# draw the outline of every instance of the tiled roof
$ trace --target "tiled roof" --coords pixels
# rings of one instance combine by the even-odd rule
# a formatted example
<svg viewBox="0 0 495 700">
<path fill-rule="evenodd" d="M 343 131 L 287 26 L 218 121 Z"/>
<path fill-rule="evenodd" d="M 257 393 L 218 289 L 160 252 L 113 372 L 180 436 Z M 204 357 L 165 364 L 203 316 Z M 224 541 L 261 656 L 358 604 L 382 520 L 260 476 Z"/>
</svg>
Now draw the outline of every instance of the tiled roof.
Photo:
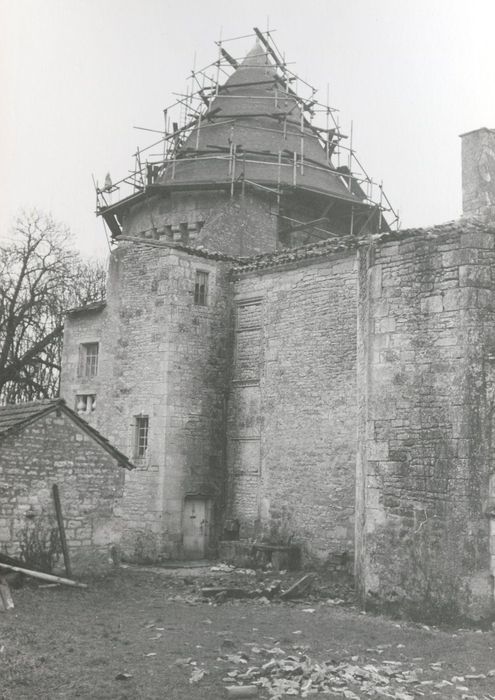
<svg viewBox="0 0 495 700">
<path fill-rule="evenodd" d="M 429 227 L 404 229 L 400 229 L 397 231 L 391 231 L 373 235 L 372 242 L 382 242 L 400 240 L 407 238 L 416 237 L 436 238 L 454 233 L 469 233 L 478 232 L 495 234 L 495 224 L 487 222 L 480 218 L 474 217 L 463 217 Z M 362 242 L 366 243 L 367 239 Z"/>
<path fill-rule="evenodd" d="M 106 300 L 100 300 L 95 302 L 90 303 L 77 307 L 72 308 L 67 310 L 66 313 L 68 315 L 73 315 L 75 314 L 102 310 L 106 305 Z"/>
<path fill-rule="evenodd" d="M 451 221 L 431 227 L 406 229 L 377 234 L 361 239 L 349 235 L 344 237 L 326 239 L 316 243 L 312 243 L 296 248 L 290 248 L 248 258 L 240 259 L 233 267 L 233 272 L 239 274 L 288 264 L 357 249 L 360 245 L 366 245 L 370 243 L 384 243 L 415 238 L 437 238 L 456 233 L 487 232 L 495 235 L 495 226 L 474 218 L 465 218 Z"/>
<path fill-rule="evenodd" d="M 29 424 L 55 410 L 59 409 L 105 449 L 120 465 L 132 470 L 134 466 L 125 455 L 118 450 L 100 433 L 66 405 L 64 399 L 51 399 L 15 404 L 8 404 L 0 407 L 0 441 L 5 438 L 22 429 Z"/>
<path fill-rule="evenodd" d="M 358 241 L 355 237 L 347 236 L 336 238 L 331 238 L 297 247 L 293 248 L 287 248 L 276 251 L 239 260 L 233 267 L 234 273 L 240 273 L 294 263 L 331 254 L 341 253 L 357 248 Z"/>
<path fill-rule="evenodd" d="M 8 404 L 4 406 L 0 406 L 0 437 L 8 431 L 29 422 L 33 419 L 46 413 L 51 411 L 58 404 L 59 400 L 56 399 L 52 400 L 45 400 L 15 404 Z"/>
<path fill-rule="evenodd" d="M 203 248 L 166 241 L 153 240 L 135 237 L 120 236 L 118 240 L 128 240 L 139 244 L 157 247 L 173 249 L 204 258 L 232 263 L 232 271 L 237 274 L 290 264 L 325 256 L 355 250 L 362 245 L 367 245 L 371 242 L 376 244 L 404 240 L 412 238 L 436 238 L 455 233 L 483 232 L 495 234 L 495 226 L 475 217 L 466 217 L 430 227 L 405 229 L 375 234 L 370 237 L 359 238 L 349 235 L 330 238 L 293 248 L 286 248 L 250 257 L 231 256 Z"/>
</svg>

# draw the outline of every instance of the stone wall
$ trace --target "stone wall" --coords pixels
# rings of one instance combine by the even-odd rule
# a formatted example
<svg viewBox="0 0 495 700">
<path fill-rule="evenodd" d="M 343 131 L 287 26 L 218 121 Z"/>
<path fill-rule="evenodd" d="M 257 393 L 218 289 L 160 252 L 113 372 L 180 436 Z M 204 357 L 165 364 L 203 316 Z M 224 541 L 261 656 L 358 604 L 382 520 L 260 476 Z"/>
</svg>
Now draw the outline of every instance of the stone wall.
<svg viewBox="0 0 495 700">
<path fill-rule="evenodd" d="M 0 549 L 14 556 L 21 555 L 21 545 L 34 532 L 43 540 L 51 528 L 57 528 L 52 492 L 52 484 L 58 484 L 69 552 L 74 573 L 92 573 L 106 569 L 111 565 L 110 546 L 120 541 L 120 524 L 115 515 L 122 498 L 125 472 L 107 452 L 62 412 L 54 411 L 24 427 L 21 431 L 2 439 L 0 453 Z M 64 567 L 61 555 L 57 568 Z"/>
<path fill-rule="evenodd" d="M 97 408 L 90 417 L 91 422 L 119 449 L 137 464 L 137 469 L 127 474 L 124 498 L 120 513 L 126 524 L 123 539 L 124 551 L 129 558 L 154 561 L 161 556 L 181 556 L 183 499 L 189 494 L 214 498 L 218 510 L 222 499 L 221 486 L 225 459 L 223 437 L 224 408 L 231 349 L 230 300 L 226 264 L 207 257 L 196 257 L 153 241 L 134 242 L 122 241 L 111 256 L 106 308 L 100 312 L 72 315 L 66 323 L 61 394 L 72 407 L 75 397 L 84 387 L 76 371 L 80 343 L 91 342 L 100 338 L 100 358 L 98 376 L 89 382 L 97 395 Z M 149 444 L 145 458 L 135 460 L 134 447 L 136 418 L 139 414 L 149 417 Z M 208 272 L 208 303 L 204 306 L 194 304 L 196 270 Z"/>
<path fill-rule="evenodd" d="M 276 206 L 272 197 L 261 194 L 254 195 L 248 189 L 244 194 L 236 193 L 235 197 L 231 197 L 229 192 L 205 190 L 204 191 L 172 192 L 147 198 L 144 202 L 134 205 L 123 219 L 123 234 L 127 236 L 136 236 L 145 235 L 185 244 L 201 246 L 211 251 L 219 251 L 227 255 L 247 256 L 274 250 L 277 245 L 277 227 Z"/>
<path fill-rule="evenodd" d="M 492 429 L 495 383 L 495 301 L 492 278 L 495 260 L 493 233 L 465 223 L 461 226 L 446 226 L 361 248 L 359 282 L 359 437 L 357 487 L 357 576 L 363 599 L 370 605 L 380 605 L 432 620 L 486 616 L 493 612 L 493 585 L 490 573 L 489 521 L 483 510 L 489 496 L 489 475 L 493 470 Z"/>
<path fill-rule="evenodd" d="M 233 380 L 229 403 L 228 452 L 229 486 L 229 517 L 241 521 L 241 537 L 263 535 L 272 542 L 287 543 L 289 538 L 302 545 L 307 557 L 324 561 L 334 554 L 353 553 L 356 432 L 356 274 L 355 255 L 352 251 L 348 256 L 334 256 L 242 275 L 237 281 L 235 290 L 236 324 Z"/>
</svg>

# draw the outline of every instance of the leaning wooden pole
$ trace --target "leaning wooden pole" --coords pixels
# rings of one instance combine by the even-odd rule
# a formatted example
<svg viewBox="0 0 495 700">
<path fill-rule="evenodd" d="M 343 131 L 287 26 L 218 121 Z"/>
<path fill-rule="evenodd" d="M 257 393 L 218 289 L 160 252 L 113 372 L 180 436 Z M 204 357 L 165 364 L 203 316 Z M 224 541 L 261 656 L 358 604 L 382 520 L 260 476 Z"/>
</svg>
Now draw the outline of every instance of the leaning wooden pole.
<svg viewBox="0 0 495 700">
<path fill-rule="evenodd" d="M 4 569 L 24 574 L 34 578 L 76 587 L 83 588 L 88 588 L 87 584 L 82 583 L 54 575 L 32 570 L 17 566 L 6 564 L 2 562 L 0 565 L 0 570 Z"/>
<path fill-rule="evenodd" d="M 58 484 L 53 484 L 52 489 L 53 497 L 55 508 L 61 545 L 64 560 L 65 570 L 68 577 L 72 577 L 72 573 L 64 525 L 61 506 Z"/>
</svg>

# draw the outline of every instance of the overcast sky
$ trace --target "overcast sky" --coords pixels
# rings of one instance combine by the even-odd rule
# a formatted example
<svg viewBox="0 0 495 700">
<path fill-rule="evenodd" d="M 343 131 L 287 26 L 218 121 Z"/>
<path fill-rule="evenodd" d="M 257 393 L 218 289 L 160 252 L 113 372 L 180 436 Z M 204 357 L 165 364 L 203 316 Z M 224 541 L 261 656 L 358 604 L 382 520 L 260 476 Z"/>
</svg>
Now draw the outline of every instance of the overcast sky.
<svg viewBox="0 0 495 700">
<path fill-rule="evenodd" d="M 344 131 L 353 119 L 355 149 L 371 176 L 381 181 L 393 205 L 400 210 L 403 227 L 438 223 L 459 216 L 461 209 L 460 133 L 483 126 L 495 127 L 495 1 L 487 0 L 225 0 L 0 0 L 0 185 L 0 235 L 5 235 L 18 208 L 37 206 L 70 225 L 84 254 L 105 254 L 107 249 L 103 225 L 94 215 L 95 199 L 91 173 L 102 182 L 108 170 L 116 181 L 130 168 L 135 147 L 147 145 L 150 135 L 133 129 L 133 125 L 162 128 L 162 110 L 174 99 L 172 93 L 183 91 L 196 54 L 197 68 L 216 60 L 215 40 L 250 33 L 253 26 L 276 29 L 273 38 L 300 75 L 320 89 L 324 101 L 328 82 L 331 104 L 339 109 Z"/>
</svg>

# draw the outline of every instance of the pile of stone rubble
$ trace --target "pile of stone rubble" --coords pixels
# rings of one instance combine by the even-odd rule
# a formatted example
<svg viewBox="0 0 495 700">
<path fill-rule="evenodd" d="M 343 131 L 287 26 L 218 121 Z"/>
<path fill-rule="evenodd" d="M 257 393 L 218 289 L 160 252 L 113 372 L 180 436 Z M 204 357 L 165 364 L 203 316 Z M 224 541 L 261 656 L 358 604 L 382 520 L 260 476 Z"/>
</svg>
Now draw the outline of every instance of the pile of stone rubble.
<svg viewBox="0 0 495 700">
<path fill-rule="evenodd" d="M 425 679 L 423 669 L 404 664 L 399 661 L 381 660 L 380 664 L 360 664 L 352 662 L 317 662 L 304 654 L 288 655 L 278 646 L 271 648 L 252 646 L 249 656 L 243 653 L 227 655 L 223 660 L 235 664 L 236 668 L 228 672 L 223 681 L 232 684 L 231 688 L 239 687 L 239 692 L 231 697 L 256 697 L 249 694 L 248 688 L 256 689 L 274 700 L 280 700 L 288 696 L 307 698 L 325 693 L 328 697 L 347 698 L 357 700 L 364 697 L 389 698 L 396 700 L 415 700 L 419 697 L 430 697 L 434 695 L 471 700 L 495 700 L 495 696 L 485 692 L 481 695 L 471 694 L 469 686 L 470 681 L 487 679 L 485 674 L 475 674 L 435 680 Z M 257 656 L 258 663 L 251 665 L 252 656 Z M 495 683 L 495 670 L 489 672 Z M 241 687 L 246 688 L 247 694 L 242 695 Z M 441 669 L 428 668 L 429 672 Z"/>
</svg>

